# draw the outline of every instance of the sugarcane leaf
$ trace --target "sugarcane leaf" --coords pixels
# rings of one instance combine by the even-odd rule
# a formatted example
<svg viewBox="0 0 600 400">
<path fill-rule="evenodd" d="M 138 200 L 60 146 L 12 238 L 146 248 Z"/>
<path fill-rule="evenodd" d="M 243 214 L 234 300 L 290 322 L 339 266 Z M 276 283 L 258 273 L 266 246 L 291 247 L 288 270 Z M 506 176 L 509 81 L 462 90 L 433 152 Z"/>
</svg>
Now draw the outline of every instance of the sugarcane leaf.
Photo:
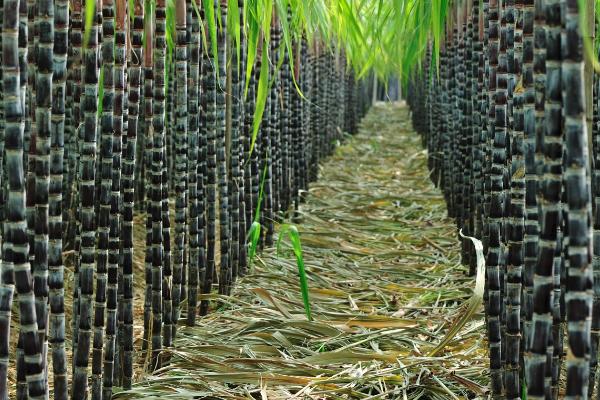
<svg viewBox="0 0 600 400">
<path fill-rule="evenodd" d="M 254 218 L 247 235 L 246 242 L 250 241 L 249 248 L 249 253 L 248 270 L 251 266 L 256 253 L 261 232 L 260 215 L 261 206 L 264 193 L 264 186 L 266 178 L 267 168 L 267 164 L 263 169 L 260 185 L 259 195 L 254 215 Z"/>
<path fill-rule="evenodd" d="M 375 318 L 364 318 L 360 317 L 353 319 L 349 320 L 344 323 L 350 327 L 354 326 L 374 329 L 393 328 L 410 328 L 418 326 L 414 321 L 409 320 L 405 319 L 393 318 L 388 318 L 379 316 L 375 316 Z"/>
<path fill-rule="evenodd" d="M 454 338 L 472 317 L 477 310 L 481 305 L 483 298 L 485 279 L 485 260 L 483 252 L 483 245 L 481 241 L 473 237 L 463 235 L 462 230 L 459 233 L 462 238 L 468 239 L 473 243 L 476 254 L 477 264 L 477 269 L 475 286 L 473 294 L 466 304 L 466 310 L 460 314 L 457 320 L 452 323 L 452 326 L 440 343 L 428 353 L 428 357 L 433 357 L 442 351 L 448 343 L 450 343 Z"/>
<path fill-rule="evenodd" d="M 244 98 L 247 97 L 247 93 L 250 82 L 250 78 L 256 58 L 258 50 L 259 34 L 260 28 L 256 20 L 255 10 L 249 7 L 244 7 L 244 21 L 246 30 L 247 46 L 247 52 L 245 72 L 245 79 Z"/>
<path fill-rule="evenodd" d="M 378 360 L 381 361 L 394 362 L 401 354 L 397 352 L 378 353 L 374 351 L 365 351 L 361 352 L 350 350 L 345 350 L 341 351 L 337 351 L 321 352 L 309 357 L 302 359 L 303 362 L 311 364 L 320 364 L 341 363 L 374 361 Z"/>
<path fill-rule="evenodd" d="M 273 16 L 273 0 L 261 0 L 262 4 L 258 5 L 257 1 L 257 10 L 259 11 L 260 15 L 261 26 L 261 30 L 265 38 L 266 43 L 270 43 L 270 29 L 272 25 L 271 21 Z"/>
<path fill-rule="evenodd" d="M 248 269 L 250 269 L 256 253 L 261 230 L 261 224 L 255 220 L 251 225 L 250 229 L 248 233 L 248 237 L 250 241 L 249 249 L 249 253 Z"/>
<path fill-rule="evenodd" d="M 306 316 L 309 321 L 313 321 L 311 310 L 309 295 L 308 281 L 306 271 L 301 244 L 300 235 L 295 225 L 285 225 L 280 233 L 280 236 L 278 240 L 278 248 L 282 236 L 287 235 L 291 242 L 292 248 L 296 257 L 296 261 L 298 270 L 300 289 L 303 303 Z"/>
<path fill-rule="evenodd" d="M 215 12 L 215 0 L 202 0 L 202 3 L 204 11 L 205 20 L 207 21 L 209 38 L 210 38 L 210 48 L 212 52 L 212 61 L 218 78 L 219 70 L 218 51 L 217 28 Z M 204 47 L 208 50 L 206 44 Z"/>
<path fill-rule="evenodd" d="M 281 314 L 287 318 L 293 319 L 293 317 L 286 308 L 271 295 L 268 291 L 263 288 L 254 288 L 253 291 L 255 293 L 263 300 L 267 302 L 272 304 Z"/>
<path fill-rule="evenodd" d="M 578 0 L 579 13 L 579 17 L 580 33 L 582 36 L 584 47 L 586 61 L 590 62 L 595 71 L 598 73 L 600 72 L 600 63 L 597 58 L 594 50 L 594 46 L 592 41 L 590 37 L 588 26 L 588 12 L 587 14 L 588 6 L 587 8 L 588 3 L 584 0 Z M 597 10 L 597 6 L 595 9 Z"/>
<path fill-rule="evenodd" d="M 260 185 L 259 194 L 256 207 L 255 210 L 253 221 L 258 222 L 260 218 L 260 214 L 261 206 L 264 194 L 264 186 L 266 178 L 267 168 L 266 162 L 262 172 L 262 173 Z"/>
<path fill-rule="evenodd" d="M 166 29 L 165 36 L 167 48 L 166 59 L 164 73 L 165 90 L 168 91 L 169 89 L 171 74 L 171 70 L 174 66 L 173 62 L 176 36 L 175 4 L 175 0 L 166 0 Z"/>
<path fill-rule="evenodd" d="M 269 91 L 269 70 L 268 47 L 267 43 L 264 41 L 262 52 L 262 61 L 256 97 L 256 106 L 254 114 L 252 135 L 249 155 L 251 155 L 254 149 L 255 144 L 265 108 L 267 96 Z"/>
<path fill-rule="evenodd" d="M 201 47 L 206 54 L 209 55 L 207 40 L 207 36 L 204 24 L 204 19 L 200 11 L 197 1 L 201 4 L 203 0 L 191 0 L 191 2 L 193 9 L 196 14 L 198 21 L 201 35 L 200 35 L 202 47 Z"/>
<path fill-rule="evenodd" d="M 279 21 L 280 21 L 281 28 L 284 44 L 288 54 L 290 74 L 294 85 L 296 90 L 303 99 L 304 96 L 297 82 L 295 71 L 295 62 L 296 62 L 292 44 L 292 34 L 290 25 L 288 21 L 288 7 L 289 5 L 288 0 L 276 0 L 275 4 L 280 17 Z"/>
<path fill-rule="evenodd" d="M 135 0 L 127 0 L 128 10 L 130 10 L 129 15 L 130 21 L 133 21 L 134 15 Z"/>
<path fill-rule="evenodd" d="M 236 50 L 236 61 L 238 64 L 238 72 L 239 70 L 239 66 L 241 51 L 241 37 L 240 14 L 239 9 L 238 0 L 228 0 L 227 24 L 227 28 L 231 37 L 233 37 Z"/>
<path fill-rule="evenodd" d="M 96 13 L 96 2 L 93 0 L 85 2 L 85 23 L 84 28 L 83 43 L 82 45 L 83 49 L 86 49 L 89 42 L 90 37 L 91 33 L 91 29 L 94 22 L 94 18 Z"/>
</svg>

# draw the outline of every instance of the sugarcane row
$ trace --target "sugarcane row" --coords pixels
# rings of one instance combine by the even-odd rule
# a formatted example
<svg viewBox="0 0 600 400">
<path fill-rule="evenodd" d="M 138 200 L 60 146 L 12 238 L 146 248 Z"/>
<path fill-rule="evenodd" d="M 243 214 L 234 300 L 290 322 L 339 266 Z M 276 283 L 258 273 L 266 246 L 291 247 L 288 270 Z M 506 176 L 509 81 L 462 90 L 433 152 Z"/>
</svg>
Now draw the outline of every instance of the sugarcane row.
<svg viewBox="0 0 600 400">
<path fill-rule="evenodd" d="M 491 394 L 497 399 L 576 399 L 600 398 L 597 369 L 600 334 L 600 161 L 597 93 L 599 80 L 584 56 L 584 35 L 594 35 L 594 3 L 571 0 L 485 0 L 469 2 L 447 23 L 446 34 L 437 59 L 431 46 L 427 51 L 425 71 L 413 79 L 409 88 L 413 122 L 428 150 L 428 164 L 432 180 L 443 192 L 448 212 L 464 235 L 475 237 L 483 242 L 486 280 L 484 299 L 490 362 Z M 476 254 L 469 240 L 462 240 L 462 260 L 472 276 L 476 271 Z"/>
<path fill-rule="evenodd" d="M 178 325 L 195 325 L 197 316 L 206 315 L 212 307 L 207 295 L 215 289 L 222 295 L 230 295 L 236 279 L 249 272 L 249 231 L 260 224 L 259 249 L 273 245 L 276 223 L 297 216 L 310 182 L 317 178 L 319 163 L 333 152 L 337 142 L 356 129 L 369 104 L 370 85 L 357 81 L 342 52 L 296 38 L 287 52 L 281 29 L 281 16 L 273 19 L 269 41 L 259 49 L 250 74 L 246 75 L 248 41 L 242 28 L 239 53 L 227 29 L 228 1 L 155 1 L 97 0 L 91 21 L 85 22 L 91 6 L 79 0 L 4 0 L 0 8 L 2 28 L 1 44 L 0 175 L 1 262 L 0 267 L 0 398 L 37 399 L 111 399 L 113 387 L 132 388 L 134 368 L 147 359 L 150 372 L 169 364 L 165 350 L 174 346 Z M 135 273 L 134 224 L 145 224 L 145 246 L 136 241 L 144 253 L 143 273 Z M 143 316 L 134 315 L 134 282 L 144 284 Z M 144 328 L 140 349 L 134 347 L 134 319 Z M 65 275 L 73 272 L 72 301 L 65 294 Z M 217 30 L 215 58 L 209 33 L 212 24 Z M 244 0 L 239 0 L 237 11 L 243 22 Z M 257 111 L 262 100 L 265 108 L 261 116 Z"/>
</svg>

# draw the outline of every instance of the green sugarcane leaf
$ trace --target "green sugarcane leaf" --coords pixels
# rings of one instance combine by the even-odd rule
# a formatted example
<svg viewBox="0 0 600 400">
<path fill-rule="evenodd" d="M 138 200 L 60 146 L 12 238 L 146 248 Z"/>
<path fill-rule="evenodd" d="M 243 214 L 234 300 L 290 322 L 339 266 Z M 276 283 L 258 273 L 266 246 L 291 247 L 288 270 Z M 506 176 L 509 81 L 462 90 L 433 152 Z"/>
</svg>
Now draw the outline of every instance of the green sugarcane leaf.
<svg viewBox="0 0 600 400">
<path fill-rule="evenodd" d="M 134 17 L 134 12 L 133 12 L 135 8 L 135 0 L 127 0 L 128 8 L 130 10 L 129 15 L 130 21 L 133 21 Z"/>
<path fill-rule="evenodd" d="M 301 244 L 299 232 L 295 225 L 288 224 L 284 224 L 280 227 L 280 231 L 277 243 L 277 255 L 279 258 L 280 247 L 282 238 L 287 235 L 289 238 L 296 258 L 296 262 L 298 270 L 300 289 L 303 303 L 306 316 L 309 321 L 313 321 L 311 311 L 308 282 Z"/>
<path fill-rule="evenodd" d="M 357 35 L 359 40 L 366 44 L 365 39 L 359 24 L 356 18 L 355 14 L 351 8 L 350 4 L 345 0 L 340 0 L 339 4 L 343 11 L 342 10 L 343 19 L 344 17 L 351 27 L 353 34 Z M 378 8 L 381 9 L 381 7 Z"/>
<path fill-rule="evenodd" d="M 256 253 L 261 230 L 261 225 L 258 221 L 254 221 L 251 225 L 248 235 L 247 241 L 249 241 L 249 254 L 248 269 L 250 269 L 252 265 L 253 260 Z"/>
<path fill-rule="evenodd" d="M 253 152 L 259 129 L 261 124 L 266 102 L 267 97 L 269 90 L 269 69 L 268 46 L 266 40 L 263 44 L 262 55 L 262 61 L 260 73 L 256 98 L 256 105 L 253 123 L 253 129 L 249 154 L 250 156 Z"/>
<path fill-rule="evenodd" d="M 206 32 L 204 28 L 204 24 L 203 21 L 204 19 L 201 14 L 198 6 L 197 1 L 201 3 L 201 5 L 203 0 L 192 0 L 191 3 L 198 20 L 201 35 L 200 35 L 202 46 L 203 51 L 205 51 L 207 55 L 209 54 L 208 49 L 208 47 L 206 37 Z"/>
<path fill-rule="evenodd" d="M 173 68 L 173 58 L 175 47 L 176 37 L 175 0 L 167 0 L 166 5 L 166 33 L 165 37 L 167 46 L 166 60 L 164 72 L 165 89 L 168 93 L 171 77 L 171 68 Z"/>
<path fill-rule="evenodd" d="M 198 18 L 199 24 L 201 28 L 202 32 L 204 32 L 202 29 L 202 20 L 199 8 L 198 9 L 198 5 L 196 1 L 202 1 L 200 0 L 193 0 L 191 1 L 192 7 L 193 9 L 196 14 L 197 18 Z M 203 42 L 204 45 L 207 43 Z"/>
<path fill-rule="evenodd" d="M 259 195 L 256 206 L 255 213 L 253 220 L 253 221 L 258 222 L 260 217 L 261 204 L 263 199 L 264 193 L 264 185 L 266 178 L 267 167 L 266 162 L 263 170 L 260 184 Z"/>
<path fill-rule="evenodd" d="M 267 43 L 270 43 L 270 32 L 271 24 L 273 13 L 273 4 L 272 0 L 262 0 L 263 4 L 259 5 L 257 3 L 257 9 L 260 13 L 261 29 Z"/>
<path fill-rule="evenodd" d="M 219 77 L 218 50 L 217 37 L 217 28 L 214 3 L 215 0 L 202 0 L 203 7 L 205 12 L 205 20 L 207 21 L 209 33 L 212 54 L 214 66 L 217 76 L 217 80 Z"/>
<path fill-rule="evenodd" d="M 250 241 L 249 250 L 249 257 L 248 268 L 250 268 L 252 264 L 252 261 L 256 253 L 259 238 L 260 238 L 261 225 L 259 221 L 260 217 L 260 212 L 262 201 L 264 194 L 264 185 L 266 178 L 267 166 L 265 163 L 262 174 L 260 185 L 259 195 L 253 221 L 249 230 L 246 238 L 246 242 Z"/>
<path fill-rule="evenodd" d="M 91 32 L 91 28 L 93 24 L 96 10 L 96 2 L 93 0 L 85 2 L 85 22 L 83 40 L 83 49 L 86 49 L 89 42 Z"/>
<path fill-rule="evenodd" d="M 290 70 L 291 77 L 296 90 L 301 97 L 305 98 L 297 82 L 295 71 L 296 54 L 295 53 L 292 44 L 292 34 L 290 25 L 287 18 L 288 0 L 279 0 L 275 2 L 277 10 L 280 16 L 280 20 L 281 28 L 283 39 L 288 55 L 289 61 L 288 65 Z"/>
<path fill-rule="evenodd" d="M 238 0 L 228 0 L 227 27 L 229 33 L 233 38 L 237 56 L 236 61 L 238 65 L 238 72 L 241 53 L 241 37 L 240 14 L 239 9 Z"/>
<path fill-rule="evenodd" d="M 596 57 L 593 44 L 589 33 L 587 17 L 588 18 L 587 8 L 588 10 L 588 3 L 584 0 L 578 0 L 579 14 L 580 19 L 579 21 L 580 29 L 580 33 L 582 36 L 584 47 L 585 56 L 587 61 L 591 62 L 592 66 L 596 72 L 600 72 L 600 63 Z"/>
<path fill-rule="evenodd" d="M 255 18 L 249 18 L 252 14 L 247 6 L 244 10 L 244 20 L 248 26 L 247 27 L 247 55 L 245 75 L 246 75 L 244 93 L 244 98 L 246 98 L 250 82 L 250 78 L 253 68 L 257 54 L 258 49 L 259 31 L 259 26 Z"/>
<path fill-rule="evenodd" d="M 311 312 L 311 308 L 310 304 L 308 288 L 308 281 L 304 262 L 301 244 L 300 237 L 299 233 L 296 227 L 292 225 L 289 229 L 288 232 L 296 258 L 300 282 L 300 287 L 305 311 L 308 320 L 311 321 L 313 320 Z"/>
<path fill-rule="evenodd" d="M 281 244 L 282 240 L 285 235 L 285 234 L 289 228 L 289 224 L 284 224 L 280 226 L 280 230 L 276 246 L 276 253 L 277 257 L 280 257 Z"/>
</svg>

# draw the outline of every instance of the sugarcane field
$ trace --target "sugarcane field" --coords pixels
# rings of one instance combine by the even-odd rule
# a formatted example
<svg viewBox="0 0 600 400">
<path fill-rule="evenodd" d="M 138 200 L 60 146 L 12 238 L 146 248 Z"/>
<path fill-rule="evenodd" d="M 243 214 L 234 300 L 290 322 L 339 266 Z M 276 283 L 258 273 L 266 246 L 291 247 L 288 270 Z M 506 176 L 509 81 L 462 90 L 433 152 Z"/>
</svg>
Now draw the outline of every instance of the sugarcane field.
<svg viewBox="0 0 600 400">
<path fill-rule="evenodd" d="M 219 400 L 447 400 L 600 400 L 600 0 L 0 0 L 0 400 Z"/>
</svg>

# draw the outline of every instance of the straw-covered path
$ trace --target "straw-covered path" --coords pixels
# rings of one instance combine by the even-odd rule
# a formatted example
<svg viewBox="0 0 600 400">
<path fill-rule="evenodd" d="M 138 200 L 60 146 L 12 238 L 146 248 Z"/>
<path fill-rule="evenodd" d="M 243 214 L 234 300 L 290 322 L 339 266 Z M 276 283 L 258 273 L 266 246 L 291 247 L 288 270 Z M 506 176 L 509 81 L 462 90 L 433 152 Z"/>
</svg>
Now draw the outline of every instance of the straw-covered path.
<svg viewBox="0 0 600 400">
<path fill-rule="evenodd" d="M 467 314 L 467 304 L 473 293 L 475 278 L 466 277 L 459 261 L 459 247 L 453 222 L 447 218 L 442 197 L 430 182 L 420 138 L 412 131 L 407 108 L 396 105 L 376 105 L 364 120 L 357 135 L 348 139 L 321 168 L 319 181 L 312 185 L 298 224 L 308 278 L 313 321 L 307 320 L 300 291 L 296 260 L 288 240 L 283 240 L 279 251 L 267 249 L 255 259 L 249 275 L 238 281 L 233 297 L 215 298 L 210 315 L 200 320 L 195 328 L 181 327 L 168 366 L 151 375 L 139 375 L 132 391 L 116 395 L 118 399 L 140 398 L 185 399 L 461 399 L 484 398 L 488 380 L 482 307 L 441 350 L 438 346 L 449 330 Z"/>
</svg>

